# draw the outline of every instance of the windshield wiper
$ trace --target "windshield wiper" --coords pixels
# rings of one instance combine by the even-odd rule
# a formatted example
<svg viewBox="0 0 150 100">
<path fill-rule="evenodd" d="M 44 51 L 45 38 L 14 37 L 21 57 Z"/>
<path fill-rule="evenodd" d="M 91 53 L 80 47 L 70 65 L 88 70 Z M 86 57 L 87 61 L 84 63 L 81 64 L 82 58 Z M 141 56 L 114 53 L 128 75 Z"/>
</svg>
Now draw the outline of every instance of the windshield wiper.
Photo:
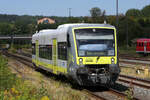
<svg viewBox="0 0 150 100">
<path fill-rule="evenodd" d="M 99 57 L 98 55 L 96 63 L 97 61 L 98 63 L 99 58 L 100 60 L 100 55 Z"/>
</svg>

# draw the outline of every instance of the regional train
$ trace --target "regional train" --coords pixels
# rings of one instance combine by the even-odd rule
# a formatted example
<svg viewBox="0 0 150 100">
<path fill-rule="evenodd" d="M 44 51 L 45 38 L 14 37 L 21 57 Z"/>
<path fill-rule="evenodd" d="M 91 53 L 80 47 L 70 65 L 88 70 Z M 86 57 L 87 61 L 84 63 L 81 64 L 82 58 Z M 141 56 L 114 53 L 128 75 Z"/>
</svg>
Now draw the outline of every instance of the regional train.
<svg viewBox="0 0 150 100">
<path fill-rule="evenodd" d="M 137 53 L 150 54 L 150 39 L 146 38 L 142 38 L 144 39 L 137 39 L 136 51 Z"/>
<path fill-rule="evenodd" d="M 32 61 L 34 65 L 38 68 L 43 69 L 57 75 L 63 75 L 77 83 L 82 86 L 111 86 L 114 84 L 118 77 L 120 72 L 118 56 L 117 45 L 117 40 L 116 31 L 115 27 L 108 24 L 95 24 L 82 23 L 78 24 L 67 24 L 61 25 L 56 29 L 50 29 L 42 30 L 32 36 Z"/>
</svg>

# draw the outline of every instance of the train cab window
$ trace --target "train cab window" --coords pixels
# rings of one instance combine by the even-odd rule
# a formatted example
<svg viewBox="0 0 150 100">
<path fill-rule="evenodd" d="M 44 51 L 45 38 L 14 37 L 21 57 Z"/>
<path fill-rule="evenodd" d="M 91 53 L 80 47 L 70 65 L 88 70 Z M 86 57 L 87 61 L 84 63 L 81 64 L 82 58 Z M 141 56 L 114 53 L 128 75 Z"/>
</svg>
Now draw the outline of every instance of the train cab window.
<svg viewBox="0 0 150 100">
<path fill-rule="evenodd" d="M 67 42 L 59 42 L 58 45 L 58 59 L 65 60 L 67 60 Z"/>
<path fill-rule="evenodd" d="M 35 43 L 33 43 L 32 46 L 32 54 L 35 55 Z"/>
</svg>

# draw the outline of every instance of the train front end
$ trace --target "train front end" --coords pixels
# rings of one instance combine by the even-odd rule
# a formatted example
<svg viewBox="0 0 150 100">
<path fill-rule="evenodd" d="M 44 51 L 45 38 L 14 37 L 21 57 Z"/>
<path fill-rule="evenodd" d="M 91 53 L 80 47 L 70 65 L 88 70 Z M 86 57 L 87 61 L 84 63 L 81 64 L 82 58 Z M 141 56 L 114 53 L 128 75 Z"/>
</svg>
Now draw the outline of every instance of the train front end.
<svg viewBox="0 0 150 100">
<path fill-rule="evenodd" d="M 80 85 L 89 86 L 95 86 L 99 85 L 103 86 L 109 86 L 114 84 L 117 79 L 120 72 L 120 69 L 118 65 L 117 48 L 116 29 L 113 27 L 78 27 L 72 29 L 74 47 L 75 60 L 72 61 L 72 65 L 69 70 L 72 75 L 74 72 L 74 77 Z"/>
</svg>

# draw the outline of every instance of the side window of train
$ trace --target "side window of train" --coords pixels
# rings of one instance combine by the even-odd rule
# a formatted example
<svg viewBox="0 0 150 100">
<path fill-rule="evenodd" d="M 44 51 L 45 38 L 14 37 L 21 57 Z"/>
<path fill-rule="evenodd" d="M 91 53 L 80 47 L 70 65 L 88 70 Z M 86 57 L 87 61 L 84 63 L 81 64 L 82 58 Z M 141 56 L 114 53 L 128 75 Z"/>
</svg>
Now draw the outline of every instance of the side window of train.
<svg viewBox="0 0 150 100">
<path fill-rule="evenodd" d="M 32 46 L 32 54 L 35 55 L 35 43 L 33 43 Z"/>
<path fill-rule="evenodd" d="M 138 46 L 140 46 L 140 42 L 139 41 Z"/>
<path fill-rule="evenodd" d="M 58 59 L 65 60 L 67 60 L 67 42 L 58 42 Z"/>
<path fill-rule="evenodd" d="M 143 46 L 143 41 L 141 44 L 142 48 Z"/>
<path fill-rule="evenodd" d="M 39 57 L 42 58 L 52 60 L 52 46 L 50 45 L 40 45 L 39 48 Z"/>
<path fill-rule="evenodd" d="M 48 45 L 46 46 L 47 50 L 47 55 L 49 60 L 52 60 L 52 45 Z"/>
<path fill-rule="evenodd" d="M 43 58 L 44 53 L 43 52 L 43 46 L 39 45 L 39 57 L 42 58 Z"/>
</svg>

